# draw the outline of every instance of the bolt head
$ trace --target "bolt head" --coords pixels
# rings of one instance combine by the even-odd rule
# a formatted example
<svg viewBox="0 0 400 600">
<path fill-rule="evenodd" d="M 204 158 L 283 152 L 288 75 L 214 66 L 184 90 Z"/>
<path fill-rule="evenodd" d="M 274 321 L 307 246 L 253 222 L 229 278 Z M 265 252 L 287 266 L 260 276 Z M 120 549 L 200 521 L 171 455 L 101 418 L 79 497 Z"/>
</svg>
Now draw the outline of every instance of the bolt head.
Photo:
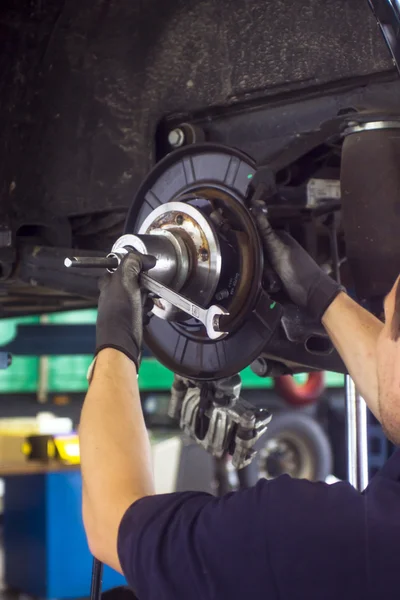
<svg viewBox="0 0 400 600">
<path fill-rule="evenodd" d="M 168 137 L 168 141 L 169 145 L 173 148 L 178 148 L 182 146 L 184 144 L 185 140 L 185 135 L 182 129 L 178 128 L 177 128 L 170 131 Z"/>
<path fill-rule="evenodd" d="M 201 251 L 200 249 L 200 257 L 203 262 L 207 261 L 209 257 L 209 254 L 207 250 L 206 249 L 202 249 Z"/>
<path fill-rule="evenodd" d="M 224 289 L 220 291 L 215 295 L 216 300 L 219 301 L 226 299 L 228 296 L 229 298 L 229 291 L 226 289 Z"/>
<path fill-rule="evenodd" d="M 214 315 L 212 321 L 213 326 L 216 331 L 220 331 L 220 315 Z"/>
</svg>

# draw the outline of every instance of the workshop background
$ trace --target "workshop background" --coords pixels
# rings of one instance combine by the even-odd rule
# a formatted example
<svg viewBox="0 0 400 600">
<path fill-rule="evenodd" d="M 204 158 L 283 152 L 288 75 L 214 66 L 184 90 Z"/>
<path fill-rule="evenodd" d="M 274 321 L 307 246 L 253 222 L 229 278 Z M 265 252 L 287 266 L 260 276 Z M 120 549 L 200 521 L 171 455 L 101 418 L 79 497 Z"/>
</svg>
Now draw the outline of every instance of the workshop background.
<svg viewBox="0 0 400 600">
<path fill-rule="evenodd" d="M 81 407 L 87 387 L 86 373 L 93 356 L 89 350 L 94 344 L 96 310 L 87 310 L 7 319 L 0 322 L 0 349 L 3 368 L 0 372 L 0 489 L 4 562 L 2 574 L 3 589 L 45 598 L 86 597 L 90 592 L 91 558 L 85 539 L 80 510 L 81 480 L 79 469 L 79 447 L 77 435 Z M 215 460 L 196 444 L 181 436 L 177 424 L 167 416 L 169 396 L 173 375 L 145 351 L 139 378 L 143 407 L 152 443 L 157 492 L 193 489 L 219 494 L 255 483 L 259 477 L 275 477 L 285 471 L 293 476 L 330 481 L 346 478 L 346 457 L 344 401 L 344 376 L 336 373 L 318 373 L 273 379 L 257 377 L 248 367 L 242 374 L 244 398 L 257 405 L 267 407 L 274 415 L 267 433 L 260 443 L 258 456 L 250 466 L 236 473 L 227 459 Z M 381 466 L 391 449 L 373 418 L 369 414 L 369 462 L 371 475 Z M 124 583 L 123 578 L 110 569 L 105 569 L 104 590 Z"/>
<path fill-rule="evenodd" d="M 349 107 L 386 107 L 398 112 L 399 82 L 395 66 L 366 1 L 304 0 L 294 10 L 292 1 L 236 0 L 226 4 L 208 0 L 186 0 L 134 2 L 94 0 L 3 1 L 4 13 L 0 22 L 1 60 L 0 121 L 1 178 L 0 233 L 1 315 L 30 314 L 0 321 L 0 476 L 2 572 L 0 578 L 3 594 L 50 598 L 80 598 L 89 596 L 92 562 L 82 526 L 78 431 L 80 412 L 87 385 L 86 374 L 94 350 L 96 310 L 90 309 L 59 313 L 67 307 L 93 307 L 98 288 L 96 276 L 76 277 L 64 269 L 65 249 L 105 252 L 124 231 L 125 216 L 151 167 L 176 147 L 190 154 L 192 142 L 203 141 L 228 146 L 228 164 L 234 166 L 243 151 L 261 164 L 276 152 L 313 137 L 308 134 Z M 252 464 L 237 473 L 228 458 L 216 459 L 181 434 L 177 424 L 167 415 L 172 374 L 145 352 L 139 379 L 144 413 L 152 443 L 157 492 L 204 490 L 216 495 L 253 484 L 261 477 L 273 478 L 282 473 L 330 482 L 346 478 L 344 376 L 328 372 L 270 379 L 257 376 L 249 367 L 242 374 L 244 399 L 270 410 L 273 417 Z M 347 234 L 354 260 L 369 249 L 375 260 L 363 260 L 357 271 L 362 283 L 379 282 L 386 291 L 392 267 L 397 275 L 400 251 L 397 219 L 384 222 L 394 234 L 378 224 L 392 211 L 392 194 L 383 192 L 380 203 L 370 203 L 365 220 L 356 220 Z M 328 227 L 303 222 L 304 212 L 320 212 L 324 198 L 295 178 L 290 193 L 281 195 L 308 245 L 316 250 L 329 236 L 335 249 L 335 266 L 341 267 L 333 217 Z M 368 414 L 369 475 L 375 474 L 392 449 L 375 420 Z M 319 152 L 305 170 L 334 204 L 339 188 L 337 160 L 330 163 L 328 173 L 319 174 Z M 299 341 L 295 356 L 302 365 L 338 358 L 335 353 L 311 354 Z M 286 187 L 297 172 L 297 153 L 289 154 L 278 185 Z M 106 567 L 102 586 L 106 590 L 124 583 L 123 578 Z M 221 169 L 220 176 L 245 173 L 246 186 L 254 174 L 247 169 Z M 370 184 L 363 154 L 359 163 L 366 189 L 375 189 Z M 367 235 L 376 244 L 361 244 L 370 224 L 381 234 Z M 346 205 L 358 213 L 360 205 L 354 199 Z M 207 172 L 218 163 L 212 156 L 207 162 Z M 328 151 L 337 159 L 336 144 Z"/>
</svg>

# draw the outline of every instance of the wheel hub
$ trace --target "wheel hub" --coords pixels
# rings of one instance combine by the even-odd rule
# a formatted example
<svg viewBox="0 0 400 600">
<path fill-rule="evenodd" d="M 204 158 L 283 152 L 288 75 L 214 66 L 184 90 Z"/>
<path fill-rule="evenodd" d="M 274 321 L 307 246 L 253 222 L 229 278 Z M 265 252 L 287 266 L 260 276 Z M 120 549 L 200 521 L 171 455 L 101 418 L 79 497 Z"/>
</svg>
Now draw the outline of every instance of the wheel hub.
<svg viewBox="0 0 400 600">
<path fill-rule="evenodd" d="M 177 270 L 181 272 L 184 264 L 184 275 L 170 286 L 175 290 L 180 292 L 205 308 L 212 300 L 218 285 L 221 273 L 221 250 L 219 241 L 212 223 L 205 217 L 199 209 L 189 203 L 179 202 L 169 202 L 154 210 L 142 224 L 139 230 L 139 234 L 155 235 L 167 235 L 178 250 L 177 255 Z M 168 302 L 160 301 L 154 311 L 157 316 L 170 320 L 187 320 L 183 313 L 177 310 Z"/>
</svg>

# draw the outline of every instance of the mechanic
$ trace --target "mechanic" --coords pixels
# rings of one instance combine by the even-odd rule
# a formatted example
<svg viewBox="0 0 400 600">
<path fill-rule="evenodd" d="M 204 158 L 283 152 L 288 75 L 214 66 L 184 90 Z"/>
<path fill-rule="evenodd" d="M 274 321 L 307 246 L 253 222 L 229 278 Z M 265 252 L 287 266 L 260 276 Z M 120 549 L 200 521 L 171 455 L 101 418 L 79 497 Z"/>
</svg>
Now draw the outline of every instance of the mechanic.
<svg viewBox="0 0 400 600">
<path fill-rule="evenodd" d="M 262 480 L 254 487 L 217 498 L 205 493 L 190 492 L 155 495 L 149 441 L 142 414 L 137 379 L 142 340 L 142 298 L 137 279 L 142 264 L 137 256 L 128 255 L 115 273 L 104 279 L 99 302 L 96 359 L 83 409 L 80 428 L 84 523 L 91 551 L 99 559 L 124 574 L 140 600 L 250 599 L 274 600 L 400 598 L 400 450 L 396 451 L 362 495 L 345 481 L 330 485 L 292 479 L 286 474 L 272 481 Z M 289 235 L 274 233 L 264 215 L 260 216 L 259 225 L 266 251 L 288 294 L 293 301 L 320 318 L 366 402 L 394 443 L 400 443 L 400 286 L 397 281 L 385 301 L 385 325 L 344 294 L 341 289 Z"/>
</svg>

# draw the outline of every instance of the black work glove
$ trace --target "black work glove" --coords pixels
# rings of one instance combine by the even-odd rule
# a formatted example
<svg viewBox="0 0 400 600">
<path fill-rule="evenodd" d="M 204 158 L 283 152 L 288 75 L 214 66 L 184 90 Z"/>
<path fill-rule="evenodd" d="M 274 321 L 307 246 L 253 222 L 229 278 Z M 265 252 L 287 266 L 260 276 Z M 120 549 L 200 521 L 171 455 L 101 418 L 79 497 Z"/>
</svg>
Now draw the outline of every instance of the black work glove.
<svg viewBox="0 0 400 600">
<path fill-rule="evenodd" d="M 317 265 L 308 253 L 286 232 L 276 233 L 272 228 L 263 209 L 257 207 L 254 212 L 258 228 L 267 257 L 280 279 L 286 292 L 294 303 L 299 306 L 307 309 L 312 316 L 321 320 L 325 312 L 337 295 L 343 288 Z"/>
<path fill-rule="evenodd" d="M 142 268 L 148 269 L 155 265 L 155 259 L 151 257 L 143 257 L 136 253 L 129 253 L 122 261 L 117 270 L 112 274 L 108 274 L 99 281 L 100 292 L 96 330 L 96 345 L 95 356 L 104 348 L 113 348 L 122 352 L 134 362 L 138 371 L 141 355 L 143 328 L 143 307 L 145 296 L 140 289 L 138 278 Z"/>
</svg>

